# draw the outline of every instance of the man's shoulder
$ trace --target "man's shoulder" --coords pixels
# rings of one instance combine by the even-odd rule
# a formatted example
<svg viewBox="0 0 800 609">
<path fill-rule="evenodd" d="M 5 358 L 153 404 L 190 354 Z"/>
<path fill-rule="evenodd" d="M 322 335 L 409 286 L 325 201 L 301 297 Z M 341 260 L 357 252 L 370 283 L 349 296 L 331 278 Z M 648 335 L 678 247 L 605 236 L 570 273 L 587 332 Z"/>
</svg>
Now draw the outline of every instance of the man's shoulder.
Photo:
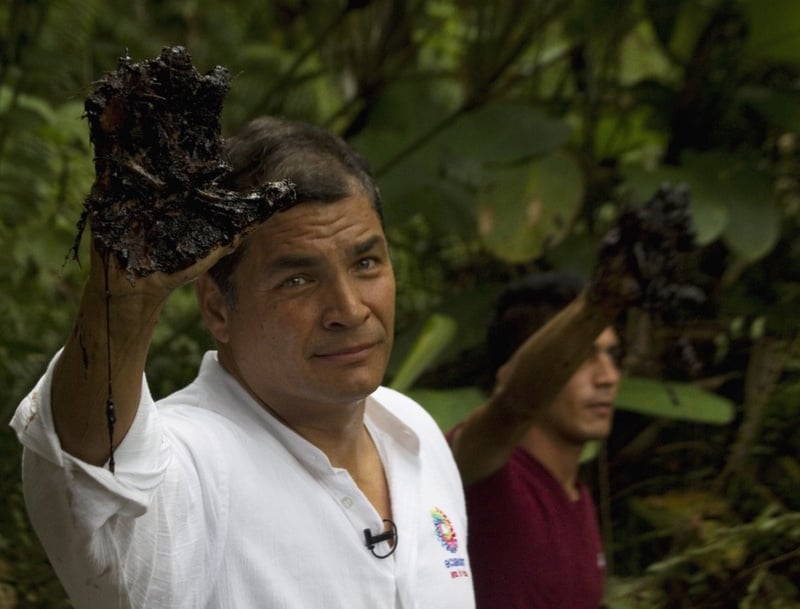
<svg viewBox="0 0 800 609">
<path fill-rule="evenodd" d="M 425 436 L 432 434 L 438 438 L 443 435 L 442 431 L 431 415 L 422 405 L 412 398 L 389 387 L 381 386 L 368 397 L 383 409 L 418 434 Z"/>
<path fill-rule="evenodd" d="M 424 408 L 416 401 L 412 398 L 398 391 L 386 386 L 379 386 L 370 396 L 370 398 L 403 420 L 420 418 L 426 420 L 432 420 L 430 416 Z"/>
</svg>

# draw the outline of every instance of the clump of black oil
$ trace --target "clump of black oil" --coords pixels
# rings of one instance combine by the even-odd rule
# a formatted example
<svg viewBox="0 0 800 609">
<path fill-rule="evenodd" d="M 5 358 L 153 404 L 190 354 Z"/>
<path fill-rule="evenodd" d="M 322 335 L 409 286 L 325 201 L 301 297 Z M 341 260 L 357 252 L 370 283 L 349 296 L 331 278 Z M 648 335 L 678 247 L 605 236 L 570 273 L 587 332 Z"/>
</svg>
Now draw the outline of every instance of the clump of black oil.
<svg viewBox="0 0 800 609">
<path fill-rule="evenodd" d="M 78 247 L 87 222 L 91 226 L 93 243 L 103 260 L 105 279 L 108 391 L 105 411 L 109 437 L 109 470 L 114 471 L 114 429 L 116 418 L 112 382 L 109 265 L 112 256 L 131 282 L 155 272 L 174 273 L 192 265 L 218 247 L 229 244 L 246 229 L 295 203 L 293 184 L 285 181 L 266 184 L 261 188 L 246 193 L 224 188 L 231 170 L 224 158 L 220 122 L 223 99 L 229 88 L 229 72 L 219 65 L 203 76 L 194 68 L 189 53 L 182 47 L 165 47 L 158 58 L 136 63 L 122 56 L 116 70 L 108 73 L 95 83 L 84 105 L 93 147 L 96 177 L 81 214 L 72 255 L 77 258 Z"/>
</svg>

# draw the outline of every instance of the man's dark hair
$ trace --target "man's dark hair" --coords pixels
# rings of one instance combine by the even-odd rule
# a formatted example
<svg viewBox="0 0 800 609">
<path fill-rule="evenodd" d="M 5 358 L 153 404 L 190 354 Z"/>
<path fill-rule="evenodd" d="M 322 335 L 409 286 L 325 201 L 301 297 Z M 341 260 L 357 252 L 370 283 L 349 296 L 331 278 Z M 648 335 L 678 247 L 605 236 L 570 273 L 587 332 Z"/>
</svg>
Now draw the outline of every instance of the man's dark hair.
<svg viewBox="0 0 800 609">
<path fill-rule="evenodd" d="M 497 300 L 492 317 L 487 327 L 486 347 L 487 355 L 493 378 L 494 372 L 505 363 L 524 341 L 576 298 L 586 284 L 585 280 L 576 275 L 559 272 L 545 272 L 528 275 L 506 287 Z"/>
<path fill-rule="evenodd" d="M 380 193 L 366 161 L 341 138 L 322 128 L 311 124 L 277 117 L 266 116 L 252 120 L 236 135 L 225 141 L 225 153 L 233 171 L 224 185 L 231 189 L 241 191 L 253 190 L 269 182 L 289 180 L 293 183 L 296 195 L 296 204 L 311 202 L 335 202 L 362 191 L 368 198 L 383 223 L 383 219 Z M 221 259 L 210 271 L 210 275 L 222 291 L 229 306 L 235 306 L 236 294 L 233 278 L 235 270 L 247 245 L 247 241 L 233 253 Z"/>
</svg>

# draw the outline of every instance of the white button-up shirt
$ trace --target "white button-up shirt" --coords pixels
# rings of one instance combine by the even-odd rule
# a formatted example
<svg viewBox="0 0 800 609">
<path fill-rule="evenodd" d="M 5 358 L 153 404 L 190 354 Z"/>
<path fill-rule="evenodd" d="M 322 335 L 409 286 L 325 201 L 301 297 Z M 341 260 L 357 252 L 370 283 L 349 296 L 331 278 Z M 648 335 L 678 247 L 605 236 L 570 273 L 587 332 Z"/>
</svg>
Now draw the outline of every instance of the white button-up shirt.
<svg viewBox="0 0 800 609">
<path fill-rule="evenodd" d="M 365 423 L 379 451 L 388 480 L 397 539 L 396 552 L 381 560 L 366 547 L 364 529 L 376 534 L 384 529 L 381 518 L 344 469 L 332 467 L 326 455 L 269 414 L 220 366 L 213 351 L 204 357 L 198 378 L 186 388 L 155 404 L 143 382 L 142 400 L 132 427 L 115 453 L 116 473 L 84 463 L 62 451 L 53 427 L 49 401 L 52 366 L 19 407 L 11 423 L 25 448 L 23 459 L 24 492 L 31 520 L 65 589 L 78 609 L 130 608 L 299 609 L 472 609 L 474 605 L 466 539 L 467 529 L 462 487 L 450 450 L 436 424 L 418 404 L 391 389 L 381 388 L 368 398 Z M 383 541 L 374 548 L 380 556 L 391 548 Z"/>
</svg>

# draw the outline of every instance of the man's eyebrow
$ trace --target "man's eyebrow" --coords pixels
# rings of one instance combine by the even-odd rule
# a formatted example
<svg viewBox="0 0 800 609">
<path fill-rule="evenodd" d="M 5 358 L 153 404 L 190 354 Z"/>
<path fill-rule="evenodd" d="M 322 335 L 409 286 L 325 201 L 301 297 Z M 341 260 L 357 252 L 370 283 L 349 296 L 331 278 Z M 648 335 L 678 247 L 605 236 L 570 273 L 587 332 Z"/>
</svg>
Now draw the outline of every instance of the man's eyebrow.
<svg viewBox="0 0 800 609">
<path fill-rule="evenodd" d="M 287 254 L 279 257 L 272 261 L 269 265 L 269 267 L 277 270 L 285 269 L 308 268 L 318 264 L 318 258 L 314 256 L 299 254 Z"/>
<path fill-rule="evenodd" d="M 269 268 L 278 270 L 310 268 L 320 263 L 319 257 L 315 255 L 299 254 L 286 254 L 277 258 L 269 263 Z M 380 235 L 374 235 L 361 242 L 354 244 L 351 249 L 354 256 L 359 256 L 371 251 L 377 247 L 385 247 L 385 238 Z"/>
<path fill-rule="evenodd" d="M 353 248 L 353 253 L 356 255 L 362 255 L 372 250 L 377 247 L 385 247 L 385 240 L 383 236 L 379 235 L 375 235 L 357 244 Z"/>
</svg>

